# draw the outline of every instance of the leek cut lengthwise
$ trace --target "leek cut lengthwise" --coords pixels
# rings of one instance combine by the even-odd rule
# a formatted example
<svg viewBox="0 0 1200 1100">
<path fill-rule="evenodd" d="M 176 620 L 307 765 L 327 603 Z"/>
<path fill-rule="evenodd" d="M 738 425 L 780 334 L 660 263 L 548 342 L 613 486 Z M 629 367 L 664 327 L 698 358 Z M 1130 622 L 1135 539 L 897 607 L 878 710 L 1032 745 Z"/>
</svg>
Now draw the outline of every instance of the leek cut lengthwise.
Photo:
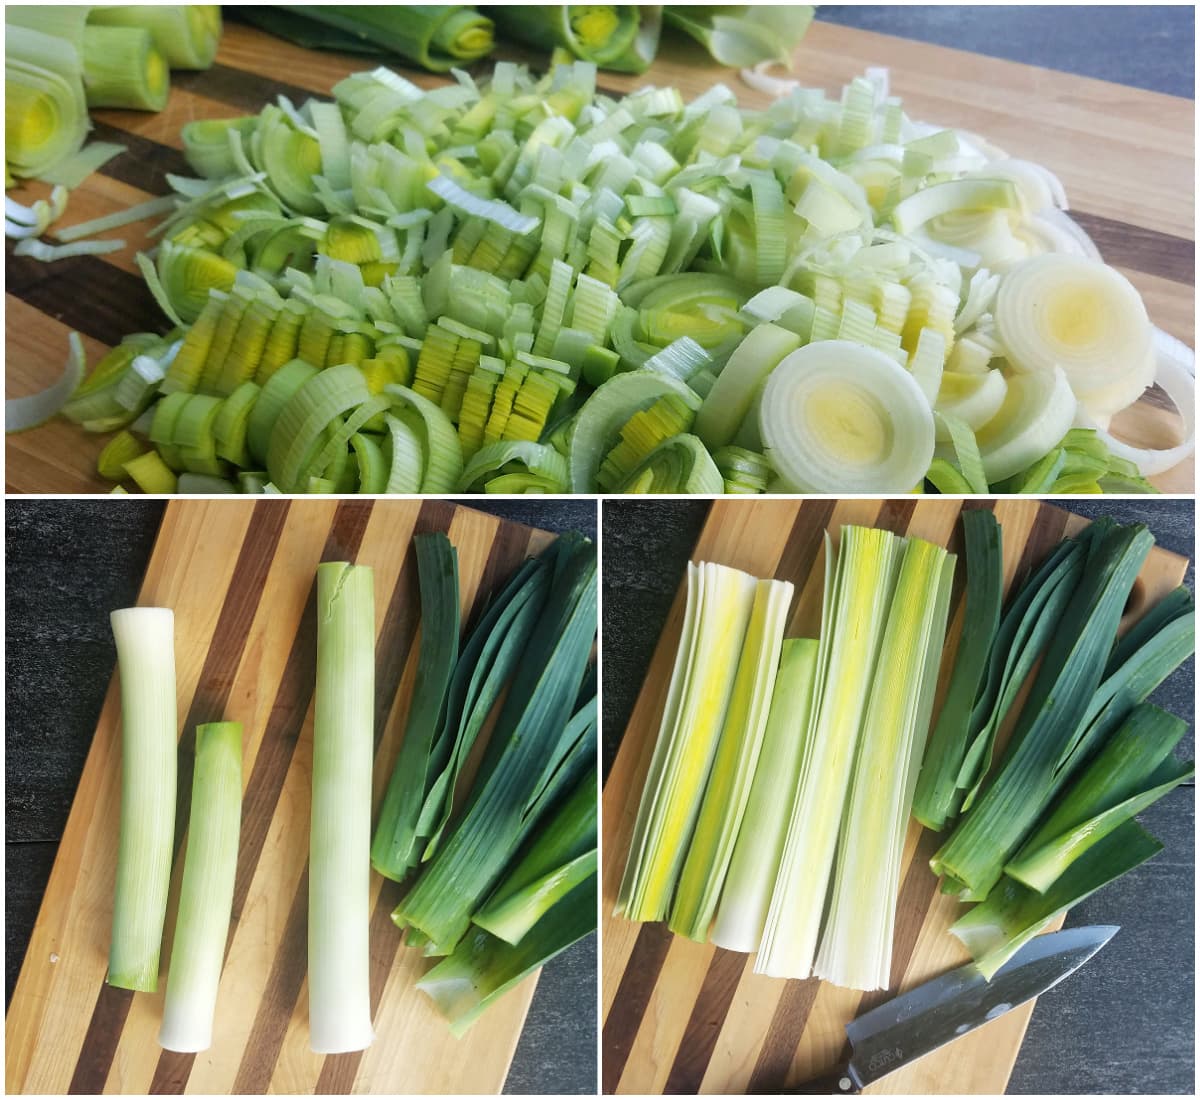
<svg viewBox="0 0 1200 1100">
<path fill-rule="evenodd" d="M 710 939 L 718 946 L 732 951 L 755 952 L 760 944 L 772 892 L 785 843 L 789 811 L 806 747 L 819 643 L 813 639 L 789 639 L 784 641 L 766 730 L 746 810 L 737 838 Z"/>
<path fill-rule="evenodd" d="M 173 610 L 162 608 L 137 607 L 113 611 L 111 617 L 120 671 L 122 714 L 122 781 L 119 842 L 112 935 L 107 982 L 124 989 L 156 991 L 173 853 L 177 765 L 177 732 Z"/>
<path fill-rule="evenodd" d="M 187 844 L 175 936 L 173 941 L 159 1041 L 166 1050 L 197 1053 L 211 1047 L 213 1020 L 228 933 L 236 875 L 242 794 L 242 726 L 234 721 L 201 725 L 197 728 L 195 762 Z"/>
<path fill-rule="evenodd" d="M 337 562 L 320 564 L 317 570 L 317 640 L 309 878 L 308 968 L 310 1045 L 319 1054 L 364 1050 L 372 1041 L 369 980 L 370 866 L 374 693 L 374 647 L 375 627 L 372 568 Z"/>
<path fill-rule="evenodd" d="M 657 741 L 643 790 L 628 859 L 619 894 L 617 913 L 639 922 L 665 919 L 683 865 L 734 688 L 738 659 L 750 620 L 756 585 L 755 578 L 739 570 L 713 563 L 689 563 L 686 605 L 682 632 Z"/>
<path fill-rule="evenodd" d="M 701 942 L 706 940 L 747 805 L 767 723 L 794 586 L 788 581 L 759 580 L 735 679 L 734 688 L 670 916 L 671 930 Z"/>
</svg>

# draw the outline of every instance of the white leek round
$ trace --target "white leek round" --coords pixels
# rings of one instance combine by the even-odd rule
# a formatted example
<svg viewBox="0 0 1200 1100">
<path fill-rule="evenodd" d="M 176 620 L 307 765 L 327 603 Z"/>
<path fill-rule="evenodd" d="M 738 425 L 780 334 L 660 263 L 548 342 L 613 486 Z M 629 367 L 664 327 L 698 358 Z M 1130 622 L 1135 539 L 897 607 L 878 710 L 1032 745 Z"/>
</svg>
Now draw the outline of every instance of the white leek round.
<svg viewBox="0 0 1200 1100">
<path fill-rule="evenodd" d="M 1004 402 L 1008 387 L 1006 379 L 1001 371 L 992 369 L 982 374 L 974 374 L 950 371 L 943 372 L 935 409 L 944 415 L 954 417 L 966 423 L 973 431 L 977 431 L 992 419 L 1000 410 Z"/>
<path fill-rule="evenodd" d="M 1073 424 L 1076 413 L 1076 401 L 1063 371 L 1056 367 L 1052 373 L 1016 374 L 1009 378 L 1005 399 L 999 411 L 976 435 L 988 483 L 994 484 L 1020 472 L 1041 458 L 1056 446 Z"/>
<path fill-rule="evenodd" d="M 759 410 L 759 428 L 767 454 L 786 491 L 829 493 L 906 492 L 921 482 L 933 456 L 935 430 L 932 412 L 915 378 L 892 358 L 878 350 L 838 339 L 806 345 L 782 359 L 766 382 Z"/>
</svg>

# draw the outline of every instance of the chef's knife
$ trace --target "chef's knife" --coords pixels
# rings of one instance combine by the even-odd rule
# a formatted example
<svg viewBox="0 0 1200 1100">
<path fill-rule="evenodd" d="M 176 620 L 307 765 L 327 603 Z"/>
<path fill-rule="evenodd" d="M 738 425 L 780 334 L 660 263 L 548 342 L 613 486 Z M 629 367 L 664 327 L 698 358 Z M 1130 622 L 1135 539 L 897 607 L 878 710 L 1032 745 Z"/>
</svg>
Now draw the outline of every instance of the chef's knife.
<svg viewBox="0 0 1200 1100">
<path fill-rule="evenodd" d="M 1088 926 L 1038 936 L 1025 945 L 986 982 L 973 963 L 942 975 L 863 1014 L 845 1027 L 852 1050 L 849 1060 L 817 1078 L 782 1091 L 810 1095 L 856 1094 L 873 1082 L 1052 988 L 1092 957 L 1119 929 L 1113 926 Z"/>
</svg>

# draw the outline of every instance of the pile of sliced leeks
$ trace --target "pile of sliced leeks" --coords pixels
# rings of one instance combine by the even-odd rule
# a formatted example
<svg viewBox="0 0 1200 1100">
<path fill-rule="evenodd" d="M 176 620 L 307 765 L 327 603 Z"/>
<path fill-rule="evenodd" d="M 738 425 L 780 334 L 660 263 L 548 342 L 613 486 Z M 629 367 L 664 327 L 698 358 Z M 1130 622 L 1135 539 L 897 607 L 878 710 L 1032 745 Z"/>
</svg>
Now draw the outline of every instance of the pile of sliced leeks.
<svg viewBox="0 0 1200 1100">
<path fill-rule="evenodd" d="M 308 973 L 310 1047 L 323 1054 L 363 1050 L 374 1040 L 370 996 L 371 867 L 407 886 L 393 919 L 426 955 L 442 957 L 417 983 L 460 1036 L 503 992 L 596 927 L 596 681 L 590 662 L 596 627 L 596 555 L 590 541 L 570 532 L 520 567 L 489 600 L 460 649 L 458 554 L 444 533 L 415 536 L 422 620 L 418 670 L 404 738 L 372 840 L 371 821 L 376 700 L 374 582 L 371 567 L 333 561 L 318 566 L 309 884 Z M 108 983 L 131 990 L 156 991 L 173 860 L 177 747 L 173 613 L 163 608 L 133 608 L 112 613 L 121 673 L 123 748 L 120 838 Z M 167 1050 L 194 1052 L 209 1049 L 235 885 L 242 789 L 241 724 L 223 722 L 198 727 L 188 838 L 159 1042 Z M 482 759 L 470 755 L 488 718 L 495 721 Z"/>
<path fill-rule="evenodd" d="M 618 101 L 595 91 L 595 66 L 577 61 L 536 80 L 515 64 L 498 63 L 486 84 L 457 71 L 455 83 L 425 91 L 384 68 L 352 76 L 334 87 L 334 102 L 270 103 L 255 117 L 188 123 L 181 138 L 198 179 L 170 178 L 178 199 L 153 255 L 138 260 L 173 329 L 165 335 L 135 333 L 105 357 L 62 410 L 89 430 L 116 431 L 101 473 L 151 492 L 909 492 L 1138 492 L 1193 450 L 1193 353 L 1152 327 L 1139 296 L 1068 217 L 1060 184 L 1042 167 L 1008 157 L 971 134 L 911 122 L 879 70 L 852 82 L 838 99 L 796 88 L 764 110 L 742 109 L 720 84 L 688 105 L 674 88 L 643 88 Z M 1110 432 L 1111 421 L 1156 382 L 1184 417 L 1184 441 L 1159 450 L 1135 449 Z"/>
<path fill-rule="evenodd" d="M 1004 614 L 1001 527 L 988 510 L 963 515 L 967 583 L 963 628 L 945 698 L 926 748 L 957 560 L 940 546 L 870 528 L 843 527 L 835 550 L 828 534 L 820 638 L 784 639 L 793 586 L 712 563 L 689 564 L 684 623 L 657 740 L 643 788 L 616 911 L 635 921 L 667 920 L 675 933 L 755 956 L 755 972 L 786 978 L 818 977 L 857 990 L 883 989 L 891 984 L 892 940 L 910 812 L 934 830 L 958 823 L 931 863 L 946 892 L 977 904 L 952 927 L 989 978 L 1019 947 L 1074 904 L 1162 849 L 1132 818 L 1195 773 L 1170 755 L 1188 725 L 1144 700 L 1194 649 L 1193 597 L 1184 587 L 1169 593 L 1118 640 L 1121 613 L 1153 539 L 1145 529 L 1098 521 L 1061 545 L 1014 589 Z M 1004 756 L 993 768 L 993 747 L 1015 721 Z"/>
</svg>

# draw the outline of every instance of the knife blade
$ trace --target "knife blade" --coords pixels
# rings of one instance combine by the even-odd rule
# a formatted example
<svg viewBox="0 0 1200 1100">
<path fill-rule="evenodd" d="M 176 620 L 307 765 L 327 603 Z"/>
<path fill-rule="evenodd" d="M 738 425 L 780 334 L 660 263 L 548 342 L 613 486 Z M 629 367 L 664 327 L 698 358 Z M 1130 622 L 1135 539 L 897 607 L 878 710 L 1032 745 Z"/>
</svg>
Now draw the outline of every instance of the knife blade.
<svg viewBox="0 0 1200 1100">
<path fill-rule="evenodd" d="M 863 1014 L 845 1027 L 852 1052 L 849 1060 L 817 1078 L 783 1091 L 813 1095 L 856 1094 L 873 1082 L 1049 990 L 1089 960 L 1119 929 L 1114 926 L 1088 926 L 1038 936 L 1024 946 L 986 982 L 973 963 L 939 976 Z"/>
</svg>

